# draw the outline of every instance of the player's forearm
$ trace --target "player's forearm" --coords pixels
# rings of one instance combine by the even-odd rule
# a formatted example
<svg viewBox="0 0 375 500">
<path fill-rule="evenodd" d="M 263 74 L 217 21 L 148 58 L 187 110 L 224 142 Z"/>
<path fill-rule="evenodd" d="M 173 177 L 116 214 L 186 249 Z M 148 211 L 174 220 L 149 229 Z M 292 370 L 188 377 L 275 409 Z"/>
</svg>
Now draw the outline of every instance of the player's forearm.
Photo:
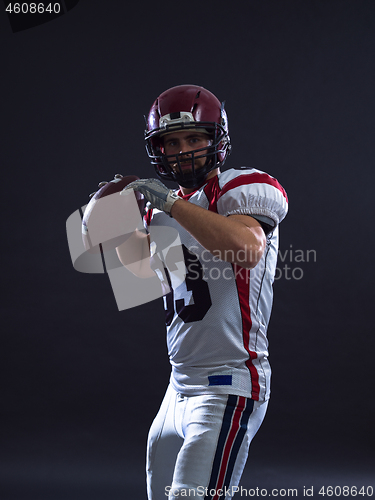
<svg viewBox="0 0 375 500">
<path fill-rule="evenodd" d="M 204 209 L 184 200 L 179 200 L 173 204 L 171 214 L 175 220 L 191 234 L 200 244 L 214 255 L 223 260 L 234 263 L 246 268 L 252 268 L 256 266 L 262 256 L 264 249 L 264 239 L 260 238 L 258 233 L 247 226 L 235 218 L 235 216 L 227 217 L 218 214 Z"/>
</svg>

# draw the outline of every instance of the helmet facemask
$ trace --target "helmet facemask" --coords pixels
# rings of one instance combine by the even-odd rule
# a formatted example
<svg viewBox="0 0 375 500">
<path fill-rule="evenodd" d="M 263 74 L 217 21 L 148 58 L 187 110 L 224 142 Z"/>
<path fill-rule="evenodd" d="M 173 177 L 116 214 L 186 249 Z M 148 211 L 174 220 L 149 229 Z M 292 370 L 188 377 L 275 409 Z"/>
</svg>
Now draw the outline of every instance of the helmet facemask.
<svg viewBox="0 0 375 500">
<path fill-rule="evenodd" d="M 174 181 L 186 188 L 192 188 L 200 186 L 205 180 L 210 171 L 223 165 L 225 158 L 221 162 L 218 157 L 220 153 L 226 157 L 229 152 L 230 145 L 225 129 L 219 124 L 212 122 L 180 121 L 179 123 L 167 124 L 152 131 L 145 136 L 146 142 L 146 149 L 157 174 L 161 179 Z M 172 132 L 186 131 L 193 130 L 207 134 L 210 144 L 206 146 L 183 153 L 166 155 L 164 152 L 163 141 L 164 136 Z M 205 164 L 197 169 L 195 163 L 198 158 L 206 158 Z M 185 171 L 182 167 L 183 162 L 191 164 L 191 169 Z M 189 161 L 185 161 L 188 157 Z"/>
</svg>

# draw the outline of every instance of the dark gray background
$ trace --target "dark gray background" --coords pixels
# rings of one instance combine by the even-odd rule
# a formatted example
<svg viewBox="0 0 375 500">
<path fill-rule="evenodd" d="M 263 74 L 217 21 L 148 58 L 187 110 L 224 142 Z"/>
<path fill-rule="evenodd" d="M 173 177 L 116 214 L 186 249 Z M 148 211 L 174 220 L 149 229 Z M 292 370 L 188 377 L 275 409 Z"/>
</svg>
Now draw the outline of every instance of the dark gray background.
<svg viewBox="0 0 375 500">
<path fill-rule="evenodd" d="M 107 275 L 80 274 L 72 268 L 65 231 L 66 218 L 86 202 L 97 183 L 118 173 L 154 176 L 143 145 L 144 115 L 160 92 L 177 84 L 192 83 L 206 87 L 226 103 L 233 149 L 225 167 L 254 166 L 278 178 L 289 194 L 290 212 L 281 226 L 281 250 L 316 250 L 316 261 L 296 263 L 288 256 L 284 264 L 304 270 L 302 280 L 281 278 L 275 282 L 275 302 L 269 332 L 274 387 L 267 417 L 253 444 L 242 482 L 245 488 L 298 488 L 298 494 L 314 485 L 314 497 L 322 485 L 374 486 L 374 376 L 373 272 L 374 98 L 374 50 L 375 4 L 372 0 L 202 1 L 152 3 L 81 0 L 75 8 L 52 22 L 13 34 L 4 11 L 0 16 L 1 86 L 2 256 L 1 411 L 0 499 L 96 500 L 145 499 L 144 455 L 147 432 L 167 385 L 169 374 L 164 335 L 162 300 L 119 313 Z"/>
</svg>

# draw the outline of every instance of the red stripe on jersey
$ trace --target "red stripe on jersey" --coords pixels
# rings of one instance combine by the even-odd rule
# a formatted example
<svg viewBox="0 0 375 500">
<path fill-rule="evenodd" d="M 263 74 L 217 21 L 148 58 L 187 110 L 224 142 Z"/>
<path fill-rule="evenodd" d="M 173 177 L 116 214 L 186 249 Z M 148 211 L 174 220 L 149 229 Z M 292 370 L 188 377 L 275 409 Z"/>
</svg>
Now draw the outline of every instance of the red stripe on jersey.
<svg viewBox="0 0 375 500">
<path fill-rule="evenodd" d="M 183 194 L 181 190 L 182 189 L 179 189 L 176 194 L 183 199 L 187 201 L 191 198 L 190 197 L 198 190 L 196 190 L 192 192 L 187 194 Z"/>
<path fill-rule="evenodd" d="M 219 500 L 218 492 L 222 489 L 225 478 L 226 473 L 229 459 L 234 442 L 238 432 L 240 428 L 240 423 L 242 415 L 246 405 L 246 399 L 240 395 L 238 398 L 238 403 L 233 415 L 231 427 L 226 441 L 222 456 L 219 475 L 217 480 L 216 489 L 215 487 L 216 493 L 212 500 Z"/>
<path fill-rule="evenodd" d="M 209 199 L 211 198 L 211 194 L 215 192 L 216 194 L 216 189 L 220 190 L 219 186 L 218 185 L 218 177 L 216 174 L 214 177 L 207 181 L 207 183 L 205 187 L 204 186 L 204 191 L 206 195 Z M 182 194 L 181 187 L 176 194 L 185 200 L 189 200 L 191 196 L 197 192 L 198 190 L 202 188 L 206 182 L 205 180 L 204 182 L 193 190 L 193 191 L 186 194 Z"/>
<path fill-rule="evenodd" d="M 149 209 L 146 213 L 144 217 L 145 223 L 146 221 L 147 226 L 149 226 L 151 222 L 152 214 L 153 209 Z"/>
<path fill-rule="evenodd" d="M 211 179 L 207 184 L 203 190 L 209 202 L 208 210 L 212 211 L 217 213 L 217 202 L 220 196 L 221 192 L 219 185 L 218 177 L 217 175 Z"/>
<path fill-rule="evenodd" d="M 259 376 L 256 368 L 253 364 L 252 360 L 257 358 L 257 353 L 250 350 L 250 332 L 252 325 L 250 310 L 250 269 L 245 269 L 233 263 L 233 267 L 238 291 L 242 321 L 243 341 L 243 345 L 249 356 L 246 365 L 249 370 L 252 384 L 252 399 L 259 400 L 259 394 L 260 390 L 259 381 Z M 266 177 L 272 180 L 272 178 L 266 174 L 255 174 L 242 175 L 226 184 L 222 190 L 220 189 L 218 176 L 216 176 L 208 182 L 204 189 L 206 195 L 209 203 L 208 209 L 217 213 L 217 202 L 221 195 L 228 190 L 243 184 L 248 184 L 252 182 L 259 182 L 259 176 Z M 244 177 L 247 178 L 257 179 L 251 181 L 247 179 L 243 182 Z M 228 184 L 230 187 L 227 189 Z"/>
<path fill-rule="evenodd" d="M 240 175 L 229 181 L 223 188 L 220 194 L 220 197 L 230 190 L 243 185 L 257 183 L 262 183 L 270 185 L 278 189 L 283 195 L 288 203 L 288 198 L 286 192 L 279 182 L 274 178 L 264 173 L 256 173 Z"/>
<path fill-rule="evenodd" d="M 242 321 L 243 344 L 245 349 L 249 355 L 249 359 L 246 361 L 246 365 L 250 372 L 252 387 L 252 400 L 259 400 L 259 394 L 260 390 L 259 381 L 259 376 L 256 368 L 253 364 L 253 359 L 257 359 L 257 353 L 250 350 L 250 333 L 252 325 L 250 310 L 250 269 L 246 269 L 241 267 L 236 264 L 233 264 L 233 268 L 235 276 L 239 299 Z"/>
</svg>

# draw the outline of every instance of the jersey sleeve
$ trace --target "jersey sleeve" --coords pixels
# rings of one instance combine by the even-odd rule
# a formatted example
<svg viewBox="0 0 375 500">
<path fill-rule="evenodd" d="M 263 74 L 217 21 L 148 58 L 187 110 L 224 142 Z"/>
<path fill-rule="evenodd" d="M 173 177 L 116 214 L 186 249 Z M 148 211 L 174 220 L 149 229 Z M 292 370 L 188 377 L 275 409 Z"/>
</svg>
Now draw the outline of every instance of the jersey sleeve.
<svg viewBox="0 0 375 500">
<path fill-rule="evenodd" d="M 247 170 L 233 178 L 224 184 L 220 192 L 217 204 L 218 213 L 227 216 L 235 214 L 255 216 L 254 218 L 260 217 L 260 219 L 272 221 L 274 228 L 286 217 L 288 209 L 288 198 L 284 189 L 276 179 L 266 173 L 252 170 Z"/>
</svg>

